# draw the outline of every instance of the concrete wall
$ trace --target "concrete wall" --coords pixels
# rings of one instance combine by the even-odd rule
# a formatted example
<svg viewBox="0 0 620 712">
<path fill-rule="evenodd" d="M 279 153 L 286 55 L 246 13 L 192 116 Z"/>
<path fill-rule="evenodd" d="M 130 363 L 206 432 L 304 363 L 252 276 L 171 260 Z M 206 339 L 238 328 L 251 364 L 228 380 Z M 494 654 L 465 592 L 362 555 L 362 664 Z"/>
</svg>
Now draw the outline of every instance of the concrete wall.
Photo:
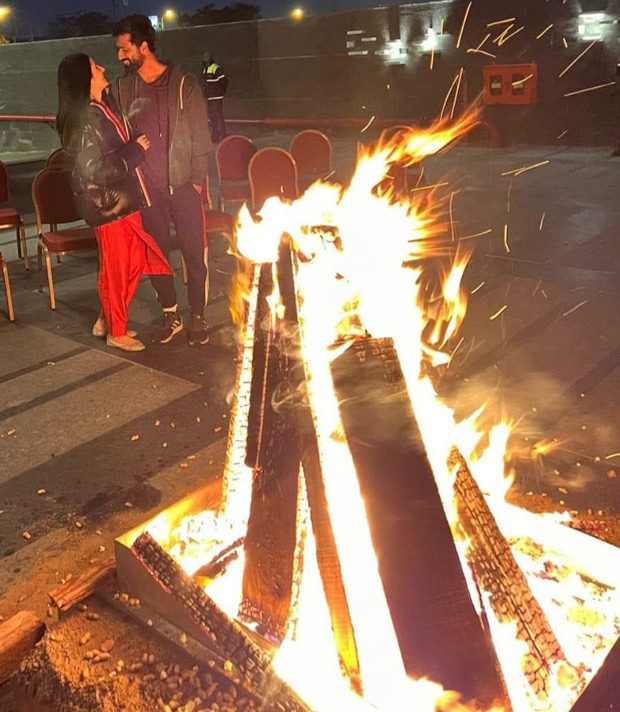
<svg viewBox="0 0 620 712">
<path fill-rule="evenodd" d="M 455 74 L 464 66 L 469 97 L 474 98 L 481 88 L 482 66 L 489 63 L 539 62 L 540 68 L 539 103 L 532 107 L 495 109 L 489 113 L 512 140 L 551 143 L 566 130 L 561 142 L 581 144 L 614 143 L 619 133 L 620 100 L 615 86 L 567 98 L 565 93 L 613 81 L 620 47 L 617 21 L 620 16 L 618 0 L 503 0 L 477 0 L 473 3 L 458 46 L 467 0 L 441 1 L 307 17 L 302 21 L 283 19 L 169 30 L 158 34 L 158 54 L 198 73 L 204 49 L 211 49 L 231 78 L 226 114 L 239 118 L 290 117 L 368 117 L 428 119 L 438 114 Z M 0 110 L 5 113 L 56 113 L 55 69 L 63 55 L 75 51 L 86 51 L 107 67 L 109 77 L 120 71 L 112 37 L 93 37 L 0 46 Z M 596 44 L 560 79 L 559 73 L 590 44 L 579 39 L 577 17 L 581 11 L 605 10 L 604 39 Z M 524 28 L 501 46 L 493 42 L 502 25 L 487 25 L 515 16 L 513 30 Z M 433 57 L 421 45 L 430 26 L 437 32 L 444 28 Z M 21 135 L 14 127 L 0 135 L 0 148 Z M 492 36 L 480 47 L 495 58 L 474 51 L 489 31 Z M 37 130 L 39 137 L 53 133 L 44 125 Z M 536 36 L 551 23 L 555 26 L 540 39 Z"/>
</svg>

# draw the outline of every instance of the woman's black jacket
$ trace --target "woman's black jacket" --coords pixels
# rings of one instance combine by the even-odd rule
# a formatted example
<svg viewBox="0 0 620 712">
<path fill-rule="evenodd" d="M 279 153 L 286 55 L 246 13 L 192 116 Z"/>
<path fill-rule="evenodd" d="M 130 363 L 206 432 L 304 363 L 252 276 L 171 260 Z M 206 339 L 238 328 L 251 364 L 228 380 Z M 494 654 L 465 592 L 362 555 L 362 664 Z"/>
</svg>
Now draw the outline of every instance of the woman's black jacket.
<svg viewBox="0 0 620 712">
<path fill-rule="evenodd" d="M 98 226 L 118 220 L 149 205 L 148 194 L 144 185 L 144 180 L 137 168 L 144 159 L 145 151 L 135 140 L 126 141 L 126 133 L 123 125 L 108 105 L 91 102 L 80 130 L 75 134 L 66 150 L 72 160 L 72 186 L 78 212 L 88 225 Z"/>
</svg>

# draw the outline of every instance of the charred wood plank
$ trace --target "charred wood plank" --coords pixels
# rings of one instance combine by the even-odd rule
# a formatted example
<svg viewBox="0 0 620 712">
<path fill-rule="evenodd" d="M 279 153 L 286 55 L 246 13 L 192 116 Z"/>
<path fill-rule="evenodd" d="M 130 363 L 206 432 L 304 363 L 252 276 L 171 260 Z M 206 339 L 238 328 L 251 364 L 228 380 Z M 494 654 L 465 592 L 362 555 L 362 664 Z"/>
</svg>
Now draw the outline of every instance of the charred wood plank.
<svg viewBox="0 0 620 712">
<path fill-rule="evenodd" d="M 48 594 L 50 601 L 60 610 L 64 612 L 68 611 L 75 605 L 94 593 L 97 588 L 105 583 L 114 572 L 116 567 L 116 558 L 113 556 L 107 558 L 99 564 L 89 569 L 83 574 L 76 578 L 56 588 Z"/>
<path fill-rule="evenodd" d="M 265 712 L 312 712 L 287 684 L 281 680 L 274 671 L 269 657 L 244 631 L 240 625 L 221 611 L 205 592 L 191 577 L 187 575 L 169 555 L 148 533 L 142 533 L 134 543 L 132 549 L 147 571 L 172 598 L 183 605 L 198 628 L 212 640 L 220 655 L 231 662 L 242 683 L 263 700 Z"/>
<path fill-rule="evenodd" d="M 253 356 L 254 338 L 256 323 L 258 281 L 260 276 L 258 267 L 246 265 L 246 261 L 240 260 L 244 272 L 237 272 L 231 281 L 230 298 L 233 320 L 239 325 L 238 334 L 239 341 L 235 382 L 231 407 L 222 490 L 222 514 L 238 489 L 245 470 L 245 460 L 248 418 L 251 384 L 251 364 Z"/>
<path fill-rule="evenodd" d="M 399 362 L 391 339 L 363 339 L 356 342 L 332 363 L 332 372 L 343 425 L 365 500 L 371 535 L 389 608 L 408 673 L 416 677 L 426 676 L 467 697 L 485 701 L 502 698 L 503 694 L 495 657 L 471 600 L 452 535 L 405 387 Z"/>
<path fill-rule="evenodd" d="M 524 662 L 524 672 L 530 685 L 536 694 L 543 697 L 547 696 L 550 677 L 550 666 L 565 660 L 563 651 L 540 605 L 532 593 L 526 578 L 517 563 L 508 543 L 501 533 L 493 515 L 465 460 L 455 447 L 449 456 L 448 467 L 456 469 L 455 490 L 460 524 L 470 541 L 469 560 L 476 576 L 477 584 L 489 597 L 489 602 L 497 619 L 502 623 L 515 622 L 517 626 L 517 637 L 528 645 L 528 653 Z"/>
<path fill-rule="evenodd" d="M 315 426 L 308 400 L 304 363 L 302 359 L 296 295 L 295 291 L 293 259 L 289 241 L 284 243 L 281 248 L 279 271 L 282 296 L 288 320 L 288 333 L 292 343 L 290 352 L 297 355 L 297 364 L 291 371 L 291 391 L 297 395 L 293 398 L 298 428 L 303 472 L 316 548 L 318 566 L 327 603 L 337 651 L 341 667 L 355 692 L 362 695 L 362 687 L 359 658 L 333 530 L 328 509 Z"/>
<path fill-rule="evenodd" d="M 244 548 L 245 556 L 242 600 L 239 611 L 240 620 L 256 625 L 257 632 L 279 643 L 284 639 L 291 603 L 296 542 L 297 506 L 300 457 L 296 421 L 291 405 L 291 370 L 294 365 L 290 355 L 286 314 L 278 316 L 268 303 L 273 289 L 273 279 L 276 269 L 273 265 L 263 265 L 259 281 L 257 313 L 258 324 L 255 339 L 246 464 L 253 469 L 252 499 Z"/>
</svg>

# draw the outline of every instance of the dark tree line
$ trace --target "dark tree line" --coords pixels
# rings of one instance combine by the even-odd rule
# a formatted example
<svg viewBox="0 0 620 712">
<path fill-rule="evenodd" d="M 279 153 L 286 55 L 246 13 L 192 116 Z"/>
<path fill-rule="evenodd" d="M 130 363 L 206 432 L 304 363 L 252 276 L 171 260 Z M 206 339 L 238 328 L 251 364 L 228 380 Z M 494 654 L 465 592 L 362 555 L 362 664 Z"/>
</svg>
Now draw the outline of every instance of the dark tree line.
<svg viewBox="0 0 620 712">
<path fill-rule="evenodd" d="M 111 33 L 114 22 L 108 15 L 98 12 L 86 12 L 65 16 L 58 16 L 49 24 L 49 36 L 53 38 L 60 38 L 105 35 Z M 260 7 L 250 3 L 242 2 L 236 2 L 222 7 L 216 7 L 212 2 L 190 14 L 180 13 L 180 26 L 193 26 L 253 20 L 260 19 Z"/>
</svg>

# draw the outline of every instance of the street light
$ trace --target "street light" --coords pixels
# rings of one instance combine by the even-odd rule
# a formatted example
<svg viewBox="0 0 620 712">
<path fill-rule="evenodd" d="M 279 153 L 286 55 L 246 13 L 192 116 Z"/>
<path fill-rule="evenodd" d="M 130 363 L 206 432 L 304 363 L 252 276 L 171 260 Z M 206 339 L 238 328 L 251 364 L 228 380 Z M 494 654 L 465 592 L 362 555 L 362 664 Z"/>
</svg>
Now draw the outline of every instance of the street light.
<svg viewBox="0 0 620 712">
<path fill-rule="evenodd" d="M 301 20 L 303 19 L 305 14 L 303 8 L 299 7 L 295 7 L 291 12 L 291 17 L 296 20 Z"/>
<path fill-rule="evenodd" d="M 11 8 L 7 6 L 0 6 L 0 21 L 4 21 L 11 12 Z M 4 44 L 9 43 L 10 40 L 8 38 L 5 31 L 0 32 L 0 37 L 2 37 L 2 43 Z M 12 40 L 15 41 L 15 36 Z"/>
<path fill-rule="evenodd" d="M 176 13 L 173 9 L 168 9 L 163 13 L 162 18 L 162 29 L 165 29 L 165 21 L 168 20 L 169 22 L 173 21 L 176 17 Z"/>
</svg>

